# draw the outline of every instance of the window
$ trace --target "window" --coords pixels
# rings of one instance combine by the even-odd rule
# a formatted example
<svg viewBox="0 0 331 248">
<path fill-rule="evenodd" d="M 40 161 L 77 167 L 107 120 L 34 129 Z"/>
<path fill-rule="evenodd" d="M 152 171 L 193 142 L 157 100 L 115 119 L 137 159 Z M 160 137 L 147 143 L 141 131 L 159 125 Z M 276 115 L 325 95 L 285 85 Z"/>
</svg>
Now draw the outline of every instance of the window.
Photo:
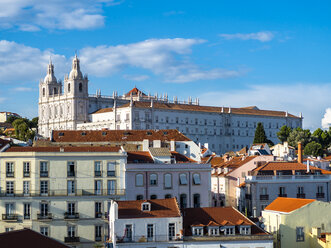
<svg viewBox="0 0 331 248">
<path fill-rule="evenodd" d="M 71 161 L 67 162 L 67 176 L 70 177 L 74 177 L 75 175 L 75 163 L 74 161 Z"/>
<path fill-rule="evenodd" d="M 261 195 L 267 195 L 267 187 L 262 187 L 261 190 Z"/>
<path fill-rule="evenodd" d="M 182 209 L 187 207 L 187 195 L 185 194 L 181 194 L 180 197 L 180 208 Z"/>
<path fill-rule="evenodd" d="M 14 162 L 6 162 L 6 177 L 14 177 Z"/>
<path fill-rule="evenodd" d="M 146 203 L 142 203 L 142 211 L 150 211 L 151 209 L 151 204 L 148 202 L 144 202 Z"/>
<path fill-rule="evenodd" d="M 168 234 L 169 240 L 173 240 L 175 236 L 175 223 L 169 223 L 168 226 Z"/>
<path fill-rule="evenodd" d="M 137 195 L 136 198 L 136 200 L 143 200 L 143 195 Z"/>
<path fill-rule="evenodd" d="M 76 227 L 72 225 L 70 225 L 67 227 L 67 231 L 68 237 L 72 237 L 72 238 L 76 236 L 75 233 L 76 235 Z"/>
<path fill-rule="evenodd" d="M 180 185 L 187 185 L 187 175 L 185 173 L 181 173 L 183 174 L 180 174 L 180 179 L 179 177 L 180 181 Z"/>
<path fill-rule="evenodd" d="M 209 231 L 209 235 L 211 236 L 214 236 L 219 235 L 219 228 L 217 227 L 210 227 L 208 231 Z"/>
<path fill-rule="evenodd" d="M 5 230 L 5 232 L 9 232 L 14 230 L 14 228 L 12 227 L 6 227 Z"/>
<path fill-rule="evenodd" d="M 14 203 L 7 203 L 5 204 L 7 219 L 11 219 L 9 218 L 15 214 L 15 207 Z"/>
<path fill-rule="evenodd" d="M 94 165 L 95 169 L 95 175 L 96 177 L 99 176 L 97 177 L 101 176 L 101 161 L 95 161 Z"/>
<path fill-rule="evenodd" d="M 166 199 L 172 198 L 172 195 L 170 194 L 166 194 L 165 196 L 165 200 Z"/>
<path fill-rule="evenodd" d="M 324 189 L 323 186 L 317 186 L 317 193 L 319 194 L 323 194 L 324 193 Z"/>
<path fill-rule="evenodd" d="M 116 194 L 116 180 L 108 180 L 107 183 L 107 191 L 108 195 L 112 195 Z"/>
<path fill-rule="evenodd" d="M 45 88 L 43 88 L 42 91 L 43 96 L 45 96 Z"/>
<path fill-rule="evenodd" d="M 151 240 L 154 238 L 154 225 L 152 224 L 147 224 L 147 238 Z"/>
<path fill-rule="evenodd" d="M 7 181 L 6 184 L 6 194 L 9 195 L 13 195 L 14 193 L 14 182 L 12 181 Z"/>
<path fill-rule="evenodd" d="M 296 241 L 299 242 L 304 242 L 304 228 L 302 227 L 296 227 Z"/>
<path fill-rule="evenodd" d="M 101 218 L 102 216 L 102 210 L 101 206 L 102 208 L 101 202 L 95 202 L 95 218 Z"/>
<path fill-rule="evenodd" d="M 69 181 L 67 181 L 67 191 L 68 195 L 73 194 L 75 194 L 75 181 L 71 180 Z"/>
<path fill-rule="evenodd" d="M 49 229 L 50 228 L 41 226 L 40 229 L 40 233 L 45 236 L 49 236 Z"/>
<path fill-rule="evenodd" d="M 30 219 L 31 213 L 31 204 L 29 203 L 24 203 L 24 210 L 23 208 L 24 212 L 24 219 Z"/>
<path fill-rule="evenodd" d="M 136 179 L 136 186 L 138 186 L 139 187 L 144 185 L 143 181 L 144 177 L 143 179 L 143 174 L 136 174 L 135 181 Z"/>
<path fill-rule="evenodd" d="M 284 196 L 285 197 L 286 196 L 286 192 L 285 187 L 279 187 L 279 196 Z"/>
<path fill-rule="evenodd" d="M 151 174 L 150 177 L 150 185 L 157 185 L 157 174 Z"/>
<path fill-rule="evenodd" d="M 102 191 L 102 189 L 101 184 L 102 186 L 102 181 L 100 180 L 96 180 L 95 183 L 95 194 L 97 195 L 101 195 Z"/>
<path fill-rule="evenodd" d="M 48 194 L 48 181 L 40 181 L 40 194 Z"/>
<path fill-rule="evenodd" d="M 235 233 L 235 228 L 233 227 L 225 227 L 225 229 L 224 234 L 227 235 L 234 235 Z"/>
<path fill-rule="evenodd" d="M 102 226 L 98 225 L 96 226 L 95 227 L 95 241 L 101 241 L 102 230 Z"/>
<path fill-rule="evenodd" d="M 240 234 L 245 235 L 250 235 L 251 231 L 250 233 L 250 227 L 248 226 L 241 226 L 240 229 Z"/>
<path fill-rule="evenodd" d="M 82 83 L 79 83 L 79 92 L 82 92 L 83 88 Z"/>
<path fill-rule="evenodd" d="M 192 228 L 193 230 L 193 236 L 203 236 L 203 227 L 194 227 Z"/>
<path fill-rule="evenodd" d="M 200 185 L 201 181 L 200 183 L 200 174 L 193 174 L 193 184 L 196 185 Z"/>
<path fill-rule="evenodd" d="M 170 174 L 165 174 L 164 177 L 164 188 L 165 188 L 167 189 L 172 188 L 172 175 Z"/>
<path fill-rule="evenodd" d="M 199 208 L 200 206 L 200 194 L 194 194 L 193 196 L 193 200 L 194 208 Z"/>
<path fill-rule="evenodd" d="M 26 177 L 30 177 L 30 162 L 23 162 L 23 176 Z"/>
<path fill-rule="evenodd" d="M 107 176 L 110 177 L 115 177 L 115 169 L 116 163 L 114 162 L 108 162 L 107 165 Z"/>
<path fill-rule="evenodd" d="M 40 163 L 40 177 L 48 177 L 48 162 L 43 161 L 41 162 Z"/>
<path fill-rule="evenodd" d="M 70 82 L 68 85 L 68 91 L 70 94 Z"/>
<path fill-rule="evenodd" d="M 28 181 L 23 181 L 23 194 L 25 195 L 29 194 L 30 190 L 29 191 L 30 187 L 30 182 Z"/>
<path fill-rule="evenodd" d="M 40 205 L 40 214 L 43 218 L 44 217 L 48 216 L 48 203 L 46 203 L 42 202 Z"/>
<path fill-rule="evenodd" d="M 150 199 L 157 199 L 157 195 L 154 194 L 150 196 Z"/>
<path fill-rule="evenodd" d="M 75 212 L 76 208 L 76 204 L 74 203 L 68 203 L 67 206 L 68 215 L 71 216 L 75 215 L 76 211 Z"/>
<path fill-rule="evenodd" d="M 297 193 L 300 194 L 304 194 L 304 187 L 300 186 L 297 188 Z"/>
<path fill-rule="evenodd" d="M 125 238 L 127 241 L 131 241 L 132 239 L 132 225 L 126 225 L 125 228 L 125 232 L 126 236 L 125 234 Z"/>
</svg>

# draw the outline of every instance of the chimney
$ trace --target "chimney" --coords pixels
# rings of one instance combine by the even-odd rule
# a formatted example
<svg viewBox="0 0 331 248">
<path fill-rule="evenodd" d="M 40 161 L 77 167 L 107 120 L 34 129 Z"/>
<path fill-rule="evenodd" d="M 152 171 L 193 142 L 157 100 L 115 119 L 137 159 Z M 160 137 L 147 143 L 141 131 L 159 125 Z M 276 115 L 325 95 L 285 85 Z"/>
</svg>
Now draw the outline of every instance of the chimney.
<svg viewBox="0 0 331 248">
<path fill-rule="evenodd" d="M 308 158 L 307 161 L 307 173 L 311 172 L 310 171 L 310 167 L 308 166 L 310 166 L 310 162 Z"/>
<path fill-rule="evenodd" d="M 301 142 L 298 142 L 298 163 L 302 163 L 302 146 Z"/>
</svg>

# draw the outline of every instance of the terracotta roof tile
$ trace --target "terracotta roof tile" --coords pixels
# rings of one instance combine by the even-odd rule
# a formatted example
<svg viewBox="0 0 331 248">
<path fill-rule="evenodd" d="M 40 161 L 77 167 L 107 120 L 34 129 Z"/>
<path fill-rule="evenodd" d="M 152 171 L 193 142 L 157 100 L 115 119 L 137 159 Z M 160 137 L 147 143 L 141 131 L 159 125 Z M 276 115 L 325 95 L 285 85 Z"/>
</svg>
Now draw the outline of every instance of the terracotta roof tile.
<svg viewBox="0 0 331 248">
<path fill-rule="evenodd" d="M 153 108 L 160 109 L 174 110 L 191 111 L 207 112 L 222 113 L 222 107 L 209 106 L 205 106 L 185 104 L 164 103 L 160 102 L 153 102 Z M 231 108 L 231 114 L 246 115 L 268 116 L 283 117 L 287 116 L 285 111 L 264 110 L 245 108 Z M 150 102 L 134 101 L 133 103 L 133 107 L 138 108 L 150 108 Z M 119 107 L 120 108 L 129 107 L 131 103 L 127 103 Z M 288 117 L 300 118 L 296 116 L 288 113 Z M 224 112 L 228 114 L 229 108 L 223 108 Z"/>
<path fill-rule="evenodd" d="M 132 93 L 132 96 L 136 96 L 140 93 L 142 93 L 143 96 L 146 96 L 146 94 L 145 94 L 140 90 L 138 88 L 134 87 L 134 88 L 124 95 L 127 97 L 131 96 Z"/>
<path fill-rule="evenodd" d="M 109 142 L 137 141 L 142 141 L 145 139 L 152 140 L 171 141 L 169 140 L 182 141 L 189 141 L 191 140 L 174 128 L 167 130 L 92 130 L 85 131 L 63 130 L 57 130 L 53 131 L 52 140 L 54 142 Z"/>
<path fill-rule="evenodd" d="M 104 108 L 100 109 L 90 114 L 98 114 L 102 113 L 111 112 L 113 111 L 113 108 Z"/>
<path fill-rule="evenodd" d="M 289 213 L 302 207 L 315 201 L 317 200 L 313 199 L 306 199 L 278 197 L 265 208 L 264 210 L 267 210 L 281 212 Z"/>
<path fill-rule="evenodd" d="M 176 161 L 176 163 L 195 163 L 198 162 L 186 156 L 175 151 L 173 151 L 172 150 L 171 155 L 174 157 Z"/>
<path fill-rule="evenodd" d="M 127 201 L 117 201 L 118 205 L 118 219 L 145 218 L 154 218 L 175 217 L 179 217 L 181 216 L 176 199 L 177 198 L 172 198 L 168 199 L 162 199 L 148 200 L 149 203 L 151 203 L 151 211 L 141 211 L 141 204 L 148 201 L 145 200 Z"/>
<path fill-rule="evenodd" d="M 154 163 L 154 161 L 149 152 L 141 151 L 129 151 L 131 152 L 127 152 L 128 157 L 127 158 L 127 162 L 130 163 Z"/>
</svg>

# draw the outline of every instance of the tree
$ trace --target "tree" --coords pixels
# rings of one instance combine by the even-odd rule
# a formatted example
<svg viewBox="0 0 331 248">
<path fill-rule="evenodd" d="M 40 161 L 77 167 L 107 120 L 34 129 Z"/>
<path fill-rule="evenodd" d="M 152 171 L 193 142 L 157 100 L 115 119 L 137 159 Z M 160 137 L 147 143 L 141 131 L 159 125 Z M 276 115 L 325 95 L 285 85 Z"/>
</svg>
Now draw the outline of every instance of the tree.
<svg viewBox="0 0 331 248">
<path fill-rule="evenodd" d="M 328 131 L 324 130 L 324 131 L 320 128 L 319 128 L 315 130 L 312 135 L 313 139 L 318 143 L 322 145 L 322 149 L 327 149 L 329 145 L 330 141 L 330 135 Z"/>
<path fill-rule="evenodd" d="M 297 128 L 292 130 L 287 140 L 289 144 L 289 145 L 293 146 L 297 148 L 298 141 L 299 142 L 301 142 L 304 148 L 311 140 L 311 134 L 309 129 L 303 130 L 303 129 L 299 127 Z"/>
<path fill-rule="evenodd" d="M 279 131 L 278 133 L 277 131 L 277 136 L 281 143 L 286 142 L 292 130 L 291 128 L 285 125 L 281 127 Z"/>
<path fill-rule="evenodd" d="M 6 122 L 8 123 L 12 123 L 11 124 L 17 119 L 19 119 L 19 117 L 15 116 L 9 116 Z"/>
<path fill-rule="evenodd" d="M 30 128 L 37 128 L 38 126 L 38 117 L 33 118 L 30 122 L 30 126 L 29 124 Z"/>
<path fill-rule="evenodd" d="M 259 143 L 267 143 L 268 139 L 267 139 L 263 125 L 260 121 L 257 125 L 255 132 L 254 140 L 253 142 L 254 144 Z"/>
<path fill-rule="evenodd" d="M 314 141 L 313 141 L 309 143 L 305 146 L 304 151 L 304 155 L 317 157 L 318 156 L 322 156 L 323 152 L 322 145 Z"/>
</svg>

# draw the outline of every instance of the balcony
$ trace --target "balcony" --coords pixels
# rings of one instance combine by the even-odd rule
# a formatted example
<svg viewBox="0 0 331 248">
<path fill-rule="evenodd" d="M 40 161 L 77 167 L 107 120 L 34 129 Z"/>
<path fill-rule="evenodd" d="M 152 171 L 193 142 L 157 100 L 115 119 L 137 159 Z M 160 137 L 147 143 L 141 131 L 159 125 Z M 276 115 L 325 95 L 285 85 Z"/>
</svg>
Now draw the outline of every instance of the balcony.
<svg viewBox="0 0 331 248">
<path fill-rule="evenodd" d="M 283 193 L 278 194 L 279 197 L 287 197 L 287 194 Z"/>
<path fill-rule="evenodd" d="M 24 171 L 23 173 L 23 177 L 30 177 L 30 171 Z"/>
<path fill-rule="evenodd" d="M 115 177 L 115 171 L 107 171 L 107 177 Z"/>
<path fill-rule="evenodd" d="M 80 238 L 78 237 L 65 237 L 64 242 L 67 243 L 76 243 L 80 242 Z"/>
<path fill-rule="evenodd" d="M 269 199 L 269 195 L 260 195 L 260 200 L 268 201 Z"/>
<path fill-rule="evenodd" d="M 48 177 L 48 171 L 40 171 L 40 177 Z"/>
<path fill-rule="evenodd" d="M 53 218 L 52 214 L 50 213 L 46 213 L 42 214 L 38 213 L 37 215 L 37 219 L 40 220 L 52 220 Z"/>
<path fill-rule="evenodd" d="M 325 194 L 323 193 L 316 193 L 316 198 L 325 198 Z"/>
<path fill-rule="evenodd" d="M 65 212 L 64 215 L 64 219 L 79 219 L 79 213 L 75 213 Z"/>
<path fill-rule="evenodd" d="M 68 171 L 67 173 L 67 177 L 75 177 L 75 171 Z"/>
<path fill-rule="evenodd" d="M 7 177 L 12 178 L 14 177 L 14 172 L 6 171 L 6 177 L 9 178 Z"/>
<path fill-rule="evenodd" d="M 74 193 L 68 192 L 68 190 L 66 189 L 60 189 L 58 190 L 48 190 L 46 193 L 45 191 L 41 192 L 38 190 L 36 191 L 30 190 L 29 194 L 27 194 L 22 190 L 12 190 L 8 191 L 4 190 L 0 191 L 0 197 L 23 197 L 27 196 L 34 197 L 47 196 L 45 197 L 52 196 L 69 196 L 67 195 L 74 196 L 111 196 L 113 197 L 125 195 L 125 189 L 110 189 L 112 190 L 104 189 L 76 189 Z"/>
<path fill-rule="evenodd" d="M 95 171 L 94 175 L 96 176 L 94 177 L 101 177 L 102 173 L 101 171 Z"/>
<path fill-rule="evenodd" d="M 2 214 L 2 220 L 7 221 L 18 221 L 18 215 L 16 214 Z"/>
<path fill-rule="evenodd" d="M 316 174 L 312 175 L 275 175 L 277 176 L 271 175 L 264 175 L 250 176 L 246 176 L 246 181 L 249 182 L 273 181 L 292 182 L 302 182 L 311 181 L 315 182 L 318 181 L 323 182 L 331 180 L 331 175 L 327 174 L 324 175 L 322 174 L 319 175 Z"/>
<path fill-rule="evenodd" d="M 176 236 L 160 235 L 155 235 L 151 237 L 147 237 L 143 235 L 139 236 L 125 237 L 121 237 L 117 236 L 117 243 L 128 243 L 147 242 L 161 242 L 176 241 L 180 241 L 184 239 L 178 234 Z"/>
<path fill-rule="evenodd" d="M 303 193 L 298 193 L 297 196 L 297 198 L 303 198 L 304 199 L 305 198 L 305 194 Z"/>
</svg>

